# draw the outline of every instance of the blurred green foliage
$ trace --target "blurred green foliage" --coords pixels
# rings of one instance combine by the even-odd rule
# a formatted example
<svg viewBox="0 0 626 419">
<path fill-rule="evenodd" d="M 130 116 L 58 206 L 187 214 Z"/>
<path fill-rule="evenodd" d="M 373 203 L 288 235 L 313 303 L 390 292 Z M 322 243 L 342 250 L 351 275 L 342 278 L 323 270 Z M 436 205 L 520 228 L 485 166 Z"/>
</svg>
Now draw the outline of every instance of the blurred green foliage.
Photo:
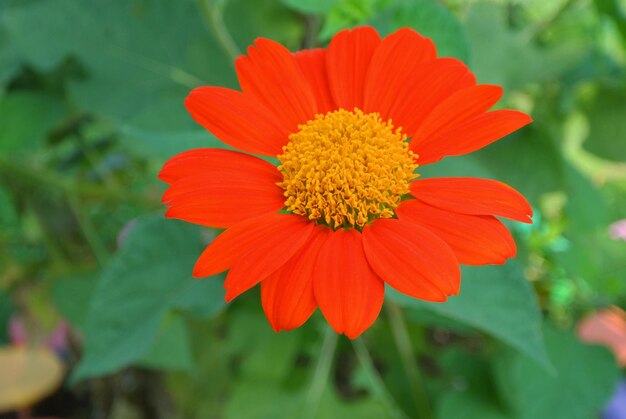
<svg viewBox="0 0 626 419">
<path fill-rule="evenodd" d="M 426 417 L 416 394 L 426 394 L 434 417 L 479 419 L 586 418 L 596 415 L 611 395 L 620 371 L 607 350 L 578 342 L 574 328 L 584 314 L 611 304 L 626 306 L 626 243 L 610 239 L 607 226 L 626 214 L 626 3 L 618 0 L 323 0 L 7 0 L 0 3 L 0 343 L 7 343 L 10 318 L 25 318 L 35 342 L 64 318 L 71 326 L 68 388 L 75 398 L 63 415 L 70 417 L 293 418 L 381 418 Z M 232 60 L 259 36 L 275 39 L 293 50 L 325 45 L 337 30 L 361 24 L 372 24 L 384 35 L 407 25 L 434 39 L 441 55 L 458 57 L 469 64 L 481 83 L 501 84 L 507 93 L 499 105 L 529 112 L 536 122 L 522 131 L 470 156 L 451 158 L 419 171 L 424 176 L 478 176 L 503 180 L 527 195 L 537 212 L 532 226 L 512 225 L 520 249 L 518 259 L 503 266 L 464 267 L 462 293 L 443 305 L 414 301 L 390 290 L 386 303 L 394 305 L 355 343 L 329 332 L 318 312 L 304 328 L 276 335 L 265 321 L 256 291 L 249 292 L 225 308 L 221 277 L 193 281 L 190 275 L 196 257 L 217 232 L 163 219 L 157 171 L 171 154 L 195 147 L 223 147 L 217 139 L 192 122 L 181 103 L 191 88 L 202 85 L 237 86 Z"/>
</svg>

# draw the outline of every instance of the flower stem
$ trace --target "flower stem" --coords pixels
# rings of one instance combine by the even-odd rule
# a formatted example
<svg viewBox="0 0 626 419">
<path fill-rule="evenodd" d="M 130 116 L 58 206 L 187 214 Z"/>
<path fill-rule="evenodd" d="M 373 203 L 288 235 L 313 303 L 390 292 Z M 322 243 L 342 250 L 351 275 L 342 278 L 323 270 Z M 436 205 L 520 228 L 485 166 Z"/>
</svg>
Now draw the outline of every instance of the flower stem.
<svg viewBox="0 0 626 419">
<path fill-rule="evenodd" d="M 423 382 L 419 367 L 416 362 L 407 327 L 401 308 L 396 303 L 386 300 L 385 304 L 393 335 L 400 354 L 403 365 L 407 376 L 419 419 L 431 419 L 434 417 L 430 403 Z"/>
<path fill-rule="evenodd" d="M 311 384 L 308 391 L 302 416 L 305 419 L 314 418 L 316 413 L 322 396 L 328 381 L 329 376 L 332 363 L 336 349 L 338 340 L 338 336 L 330 326 L 326 326 L 326 330 L 320 353 Z"/>
<path fill-rule="evenodd" d="M 375 368 L 374 363 L 366 347 L 361 338 L 358 338 L 352 341 L 352 344 L 357 357 L 364 368 L 372 385 L 373 390 L 382 402 L 389 413 L 391 417 L 398 419 L 405 419 L 409 417 L 400 409 L 395 401 L 389 393 L 382 379 Z"/>
<path fill-rule="evenodd" d="M 232 61 L 235 61 L 238 56 L 242 54 L 225 25 L 223 18 L 222 10 L 223 6 L 218 5 L 215 0 L 196 0 L 202 13 L 206 24 L 213 32 L 219 43 Z"/>
</svg>

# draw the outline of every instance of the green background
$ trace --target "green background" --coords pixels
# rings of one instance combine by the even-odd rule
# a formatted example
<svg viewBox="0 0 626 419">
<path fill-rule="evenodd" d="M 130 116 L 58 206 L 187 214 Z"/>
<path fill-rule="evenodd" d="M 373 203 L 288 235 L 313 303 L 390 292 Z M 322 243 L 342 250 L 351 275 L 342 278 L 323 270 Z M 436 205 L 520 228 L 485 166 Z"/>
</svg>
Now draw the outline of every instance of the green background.
<svg viewBox="0 0 626 419">
<path fill-rule="evenodd" d="M 595 417 L 612 394 L 621 372 L 609 350 L 579 342 L 575 330 L 582 316 L 608 305 L 626 306 L 626 243 L 609 238 L 608 225 L 626 216 L 626 2 L 615 0 L 404 0 L 0 0 L 0 344 L 8 344 L 7 326 L 11 317 L 25 320 L 31 341 L 37 343 L 63 319 L 72 327 L 66 360 L 70 372 L 63 390 L 63 408 L 40 406 L 40 414 L 84 418 L 336 418 L 585 419 Z M 362 24 L 373 25 L 384 35 L 406 25 L 435 40 L 440 55 L 460 58 L 470 66 L 481 83 L 500 84 L 507 93 L 498 105 L 531 113 L 534 124 L 470 156 L 450 158 L 419 172 L 425 176 L 475 176 L 500 179 L 523 192 L 536 210 L 533 226 L 511 224 L 520 255 L 504 266 L 464 267 L 462 293 L 445 304 L 422 303 L 389 290 L 384 310 L 375 325 L 355 342 L 333 334 L 318 312 L 302 329 L 274 334 L 264 317 L 256 289 L 225 306 L 222 277 L 194 280 L 190 275 L 195 259 L 218 232 L 163 218 L 160 197 L 165 187 L 155 177 L 165 160 L 180 151 L 196 147 L 222 147 L 219 141 L 192 121 L 181 102 L 192 88 L 202 85 L 237 86 L 232 59 L 260 36 L 273 38 L 293 50 L 325 45 L 337 30 Z"/>
</svg>

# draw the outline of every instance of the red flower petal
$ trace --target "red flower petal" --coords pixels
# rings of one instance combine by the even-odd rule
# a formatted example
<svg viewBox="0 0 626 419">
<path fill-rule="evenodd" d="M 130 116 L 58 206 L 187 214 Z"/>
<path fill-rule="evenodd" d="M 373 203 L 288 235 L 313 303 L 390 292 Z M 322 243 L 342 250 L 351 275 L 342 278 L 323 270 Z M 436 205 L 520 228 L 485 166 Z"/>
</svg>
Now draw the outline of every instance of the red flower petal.
<svg viewBox="0 0 626 419">
<path fill-rule="evenodd" d="M 226 292 L 225 299 L 229 302 L 261 281 L 265 279 L 281 267 L 306 243 L 313 230 L 314 224 L 303 217 L 290 215 L 284 215 L 272 227 L 266 235 L 258 234 L 254 246 L 250 247 L 236 259 L 227 275 L 224 285 Z"/>
<path fill-rule="evenodd" d="M 516 253 L 516 245 L 508 229 L 498 220 L 493 216 L 470 215 L 449 212 L 429 205 L 417 200 L 406 200 L 395 211 L 399 218 L 424 226 L 447 243 L 454 252 L 459 263 L 471 265 L 498 264 L 504 264 L 507 258 L 513 258 Z"/>
<path fill-rule="evenodd" d="M 463 214 L 484 215 L 495 215 L 531 224 L 532 209 L 529 203 L 518 191 L 503 183 L 495 180 L 472 178 L 433 178 L 431 179 L 419 179 L 411 183 L 411 194 L 418 199 L 441 209 Z"/>
<path fill-rule="evenodd" d="M 426 62 L 421 65 L 404 80 L 404 86 L 399 88 L 391 98 L 379 107 L 379 111 L 384 119 L 391 118 L 395 127 L 402 127 L 402 131 L 410 137 L 417 130 L 433 108 L 457 91 L 472 85 L 476 82 L 469 70 L 461 61 L 451 58 L 442 58 Z M 376 108 L 376 103 L 371 105 Z M 386 86 L 380 86 L 381 90 Z"/>
<path fill-rule="evenodd" d="M 436 50 L 432 41 L 422 36 L 410 28 L 403 28 L 385 37 L 375 51 L 371 60 L 365 81 L 364 102 L 364 112 L 379 112 L 385 120 L 389 118 L 389 112 L 399 95 L 405 95 L 407 86 L 415 78 L 417 73 L 424 62 L 433 61 L 436 57 Z"/>
<path fill-rule="evenodd" d="M 375 321 L 381 309 L 384 297 L 384 283 L 371 269 L 365 257 L 363 250 L 361 234 L 355 230 L 339 230 L 329 234 L 319 253 L 317 265 L 314 275 L 314 289 L 315 297 L 323 314 L 329 323 L 337 333 L 343 333 L 352 339 L 357 337 Z"/>
<path fill-rule="evenodd" d="M 307 80 L 289 50 L 280 44 L 271 40 L 260 38 L 255 41 L 255 47 L 248 47 L 248 56 L 241 56 L 237 59 L 235 64 L 240 84 L 245 95 L 255 98 L 273 113 L 273 120 L 281 121 L 290 134 L 298 131 L 298 126 L 312 118 L 316 112 L 316 100 L 313 92 Z M 282 146 L 288 142 L 289 138 L 285 137 Z"/>
<path fill-rule="evenodd" d="M 456 258 L 453 252 L 445 242 L 427 229 L 416 224 L 400 219 L 378 219 L 363 230 L 363 242 L 365 253 L 372 269 L 388 284 L 397 290 L 412 297 L 428 301 L 445 301 L 448 296 L 457 294 L 460 287 L 460 269 Z"/>
<path fill-rule="evenodd" d="M 476 85 L 465 88 L 454 93 L 436 106 L 428 115 L 412 137 L 411 141 L 419 144 L 423 139 L 436 134 L 446 129 L 483 113 L 489 109 L 501 98 L 503 91 L 501 87 L 493 85 Z"/>
<path fill-rule="evenodd" d="M 230 172 L 242 170 L 246 172 L 250 177 L 255 176 L 261 176 L 265 178 L 268 176 L 280 176 L 275 166 L 256 157 L 234 151 L 220 149 L 202 148 L 186 151 L 178 154 L 170 158 L 165 164 L 159 173 L 158 178 L 167 183 L 171 184 L 185 177 L 201 174 L 212 173 Z"/>
<path fill-rule="evenodd" d="M 191 174 L 174 181 L 164 194 L 163 201 L 170 207 L 165 215 L 171 218 L 177 218 L 190 222 L 213 227 L 229 227 L 243 220 L 266 213 L 279 211 L 284 205 L 283 190 L 275 184 L 281 180 L 279 172 L 274 166 L 258 158 L 233 151 L 208 149 L 180 155 L 171 159 L 172 163 L 166 165 L 161 173 L 162 177 L 172 179 L 181 174 Z"/>
<path fill-rule="evenodd" d="M 513 110 L 498 110 L 485 113 L 443 131 L 410 143 L 411 150 L 419 155 L 419 163 L 423 165 L 433 163 L 447 156 L 452 156 L 466 154 L 477 150 L 511 133 L 532 122 L 532 118 L 522 112 Z"/>
<path fill-rule="evenodd" d="M 283 330 L 290 330 L 298 327 L 305 323 L 318 306 L 313 291 L 313 277 L 316 267 L 316 263 L 320 248 L 326 241 L 327 229 L 317 228 L 310 236 L 307 243 L 285 264 L 261 283 L 261 293 L 262 303 L 266 316 L 272 327 L 277 332 Z"/>
<path fill-rule="evenodd" d="M 333 110 L 336 108 L 333 100 L 330 91 L 326 68 L 326 50 L 321 48 L 312 49 L 299 51 L 293 54 L 294 58 L 300 69 L 309 83 L 316 99 L 317 107 L 316 113 L 324 114 Z"/>
<path fill-rule="evenodd" d="M 330 42 L 327 52 L 327 68 L 330 87 L 335 104 L 340 108 L 351 111 L 356 107 L 363 110 L 364 84 L 369 64 L 375 50 L 381 41 L 377 31 L 371 27 L 359 27 L 352 30 L 347 29 L 337 33 Z"/>
<path fill-rule="evenodd" d="M 274 156 L 280 153 L 283 145 L 287 142 L 289 132 L 271 112 L 254 99 L 234 90 L 218 87 L 200 87 L 191 91 L 185 102 L 186 107 L 195 121 L 204 127 L 225 143 L 238 149 L 251 153 Z"/>
<path fill-rule="evenodd" d="M 269 238 L 277 235 L 284 236 L 285 232 L 293 233 L 303 229 L 310 223 L 302 217 L 293 215 L 281 214 L 267 214 L 246 220 L 233 226 L 219 235 L 201 254 L 193 270 L 193 276 L 199 278 L 215 275 L 228 269 L 243 255 L 260 245 Z"/>
</svg>

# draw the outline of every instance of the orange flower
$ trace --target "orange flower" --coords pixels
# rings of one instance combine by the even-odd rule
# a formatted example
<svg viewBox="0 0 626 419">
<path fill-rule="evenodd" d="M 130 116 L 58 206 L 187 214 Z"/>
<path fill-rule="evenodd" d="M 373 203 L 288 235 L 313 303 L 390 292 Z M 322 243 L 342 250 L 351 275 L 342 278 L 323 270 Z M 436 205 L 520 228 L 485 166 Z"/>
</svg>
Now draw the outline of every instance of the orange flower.
<svg viewBox="0 0 626 419">
<path fill-rule="evenodd" d="M 502 264 L 517 251 L 509 231 L 495 216 L 530 222 L 531 208 L 521 194 L 499 181 L 468 178 L 418 179 L 415 169 L 449 156 L 471 153 L 532 122 L 528 115 L 514 110 L 488 111 L 503 94 L 499 86 L 477 84 L 474 76 L 461 61 L 451 58 L 437 58 L 434 44 L 411 29 L 402 29 L 382 39 L 371 26 L 338 32 L 327 48 L 290 52 L 283 45 L 261 37 L 235 63 L 242 92 L 220 87 L 195 88 L 184 102 L 193 118 L 225 143 L 241 151 L 202 149 L 187 151 L 168 160 L 159 177 L 170 185 L 163 198 L 169 207 L 166 216 L 206 226 L 227 228 L 201 255 L 193 271 L 195 278 L 213 275 L 229 269 L 225 284 L 227 302 L 261 282 L 262 305 L 274 331 L 300 327 L 318 307 L 332 327 L 353 339 L 375 322 L 384 301 L 384 283 L 414 298 L 440 302 L 460 291 L 460 265 Z M 277 157 L 277 167 L 253 155 Z"/>
</svg>

